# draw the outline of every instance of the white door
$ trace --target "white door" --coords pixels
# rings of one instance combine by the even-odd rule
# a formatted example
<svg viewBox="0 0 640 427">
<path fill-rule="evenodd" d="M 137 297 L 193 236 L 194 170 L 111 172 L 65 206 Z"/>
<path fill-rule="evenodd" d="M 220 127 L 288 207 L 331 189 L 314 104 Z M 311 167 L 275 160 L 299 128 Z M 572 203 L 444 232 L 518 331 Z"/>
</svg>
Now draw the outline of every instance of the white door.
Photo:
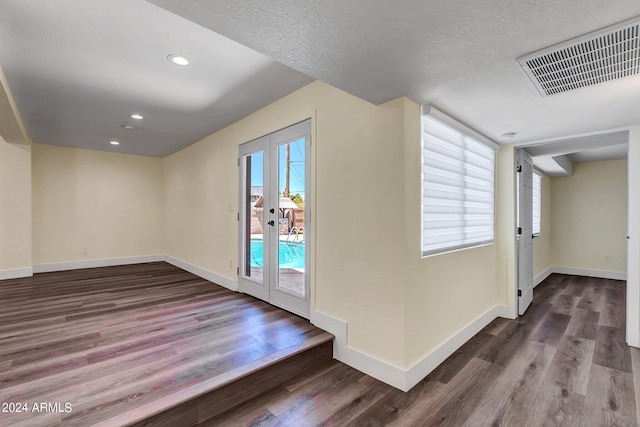
<svg viewBox="0 0 640 427">
<path fill-rule="evenodd" d="M 532 216 L 533 194 L 533 169 L 531 156 L 523 150 L 519 149 L 517 159 L 517 190 L 518 194 L 517 201 L 517 228 L 518 250 L 518 311 L 519 315 L 523 315 L 531 303 L 533 298 L 533 235 Z"/>
<path fill-rule="evenodd" d="M 239 290 L 304 317 L 308 318 L 310 311 L 309 285 L 310 185 L 309 155 L 311 124 L 308 120 L 239 146 L 240 185 L 239 246 Z"/>
</svg>

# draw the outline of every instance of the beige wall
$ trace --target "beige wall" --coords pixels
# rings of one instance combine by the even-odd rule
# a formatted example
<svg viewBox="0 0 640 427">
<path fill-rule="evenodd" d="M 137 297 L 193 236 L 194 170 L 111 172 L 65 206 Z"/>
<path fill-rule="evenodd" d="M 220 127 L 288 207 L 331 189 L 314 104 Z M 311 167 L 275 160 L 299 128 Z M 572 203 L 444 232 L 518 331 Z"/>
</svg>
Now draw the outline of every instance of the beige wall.
<svg viewBox="0 0 640 427">
<path fill-rule="evenodd" d="M 0 133 L 5 142 L 13 144 L 24 144 L 29 145 L 31 142 L 25 127 L 20 113 L 17 107 L 2 67 L 0 65 Z"/>
<path fill-rule="evenodd" d="M 165 181 L 167 249 L 169 255 L 234 280 L 238 256 L 236 219 L 238 186 L 237 157 L 240 144 L 308 118 L 312 118 L 312 189 L 314 250 L 312 254 L 312 309 L 348 322 L 348 346 L 403 369 L 410 366 L 483 313 L 495 306 L 501 284 L 497 279 L 497 245 L 423 259 L 420 250 L 420 110 L 417 104 L 403 97 L 377 107 L 320 82 L 314 82 L 244 119 L 163 160 Z M 355 204 L 368 215 L 346 218 L 337 207 Z"/>
<path fill-rule="evenodd" d="M 421 183 L 420 114 L 419 107 L 414 104 L 407 106 L 406 114 L 405 163 L 405 222 L 407 226 L 404 240 L 396 250 L 404 250 L 405 254 L 399 272 L 403 274 L 406 285 L 406 347 L 405 366 L 410 367 L 474 320 L 498 304 L 498 244 L 421 258 Z M 504 217 L 509 207 L 496 205 L 497 216 Z M 497 166 L 506 160 L 497 155 Z M 496 243 L 499 238 L 496 224 Z M 513 161 L 508 170 L 513 171 Z"/>
<path fill-rule="evenodd" d="M 553 237 L 552 252 L 552 261 L 554 266 L 608 271 L 626 273 L 627 195 L 627 161 L 623 160 L 574 163 L 573 175 L 569 177 L 555 178 L 551 180 L 551 208 L 552 224 L 551 233 Z M 605 256 L 610 256 L 611 262 L 604 261 Z"/>
<path fill-rule="evenodd" d="M 236 218 L 238 193 L 237 183 L 238 171 L 236 160 L 238 155 L 237 144 L 230 143 L 229 139 L 212 136 L 163 159 L 166 228 L 165 233 L 167 237 L 167 254 L 225 277 L 235 280 L 237 263 L 237 222 Z M 212 144 L 205 141 L 216 141 Z M 223 130 L 224 134 L 230 130 Z"/>
<path fill-rule="evenodd" d="M 147 157 L 33 144 L 33 265 L 53 263 L 164 254 L 163 184 L 161 159 Z M 83 254 L 83 248 L 88 248 L 88 254 Z"/>
<path fill-rule="evenodd" d="M 534 279 L 538 276 L 546 272 L 552 265 L 552 230 L 551 223 L 552 219 L 551 214 L 551 179 L 542 174 L 541 187 L 541 230 L 540 235 L 533 240 L 533 275 Z"/>
<path fill-rule="evenodd" d="M 0 135 L 0 276 L 3 270 L 28 268 L 32 267 L 31 224 L 31 146 L 8 144 Z"/>
<path fill-rule="evenodd" d="M 377 107 L 320 82 L 315 82 L 236 123 L 177 153 L 164 159 L 168 254 L 220 275 L 235 279 L 238 255 L 237 236 L 238 174 L 236 161 L 240 144 L 308 118 L 312 118 L 312 172 L 313 236 L 316 250 L 312 252 L 312 307 L 349 322 L 349 345 L 399 366 L 404 365 L 404 286 L 401 268 L 404 224 L 402 219 L 403 189 L 403 100 L 397 100 Z M 356 202 L 366 214 L 345 225 L 344 210 L 335 207 L 349 206 Z"/>
</svg>

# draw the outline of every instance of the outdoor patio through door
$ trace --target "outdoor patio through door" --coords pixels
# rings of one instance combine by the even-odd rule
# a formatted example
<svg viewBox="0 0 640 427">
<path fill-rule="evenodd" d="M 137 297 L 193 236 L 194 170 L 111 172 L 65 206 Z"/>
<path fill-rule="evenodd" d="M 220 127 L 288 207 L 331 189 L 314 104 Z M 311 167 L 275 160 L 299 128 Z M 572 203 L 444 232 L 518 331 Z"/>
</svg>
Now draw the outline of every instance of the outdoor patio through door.
<svg viewBox="0 0 640 427">
<path fill-rule="evenodd" d="M 239 235 L 240 239 L 239 270 L 239 290 L 297 314 L 309 318 L 310 308 L 308 271 L 309 265 L 309 173 L 308 161 L 309 157 L 311 122 L 308 120 L 241 145 L 239 149 L 240 183 L 240 200 Z"/>
</svg>

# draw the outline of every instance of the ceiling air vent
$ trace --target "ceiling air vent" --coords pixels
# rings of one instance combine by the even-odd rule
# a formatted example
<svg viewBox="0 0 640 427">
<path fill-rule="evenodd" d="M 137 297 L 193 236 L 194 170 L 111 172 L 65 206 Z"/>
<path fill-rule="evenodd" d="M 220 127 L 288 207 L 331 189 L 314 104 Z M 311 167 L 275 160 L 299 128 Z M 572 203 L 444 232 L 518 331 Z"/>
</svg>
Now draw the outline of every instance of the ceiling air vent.
<svg viewBox="0 0 640 427">
<path fill-rule="evenodd" d="M 640 17 L 632 19 L 530 54 L 517 59 L 517 61 L 543 97 L 630 76 L 640 74 Z"/>
</svg>

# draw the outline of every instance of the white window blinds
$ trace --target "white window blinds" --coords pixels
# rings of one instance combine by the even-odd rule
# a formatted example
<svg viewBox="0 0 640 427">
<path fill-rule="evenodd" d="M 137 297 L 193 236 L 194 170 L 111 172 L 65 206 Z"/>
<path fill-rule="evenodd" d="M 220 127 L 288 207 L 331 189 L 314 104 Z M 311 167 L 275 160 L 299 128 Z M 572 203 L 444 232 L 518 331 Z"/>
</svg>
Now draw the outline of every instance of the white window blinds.
<svg viewBox="0 0 640 427">
<path fill-rule="evenodd" d="M 452 126 L 451 119 L 429 106 L 428 113 L 422 115 L 422 255 L 427 256 L 492 243 L 494 239 L 494 182 L 495 146 L 479 141 L 482 137 L 457 122 Z M 464 133 L 458 129 L 470 131 Z"/>
<path fill-rule="evenodd" d="M 534 172 L 533 174 L 532 197 L 533 195 L 532 208 L 532 234 L 538 236 L 541 232 L 541 184 L 542 176 Z"/>
</svg>

